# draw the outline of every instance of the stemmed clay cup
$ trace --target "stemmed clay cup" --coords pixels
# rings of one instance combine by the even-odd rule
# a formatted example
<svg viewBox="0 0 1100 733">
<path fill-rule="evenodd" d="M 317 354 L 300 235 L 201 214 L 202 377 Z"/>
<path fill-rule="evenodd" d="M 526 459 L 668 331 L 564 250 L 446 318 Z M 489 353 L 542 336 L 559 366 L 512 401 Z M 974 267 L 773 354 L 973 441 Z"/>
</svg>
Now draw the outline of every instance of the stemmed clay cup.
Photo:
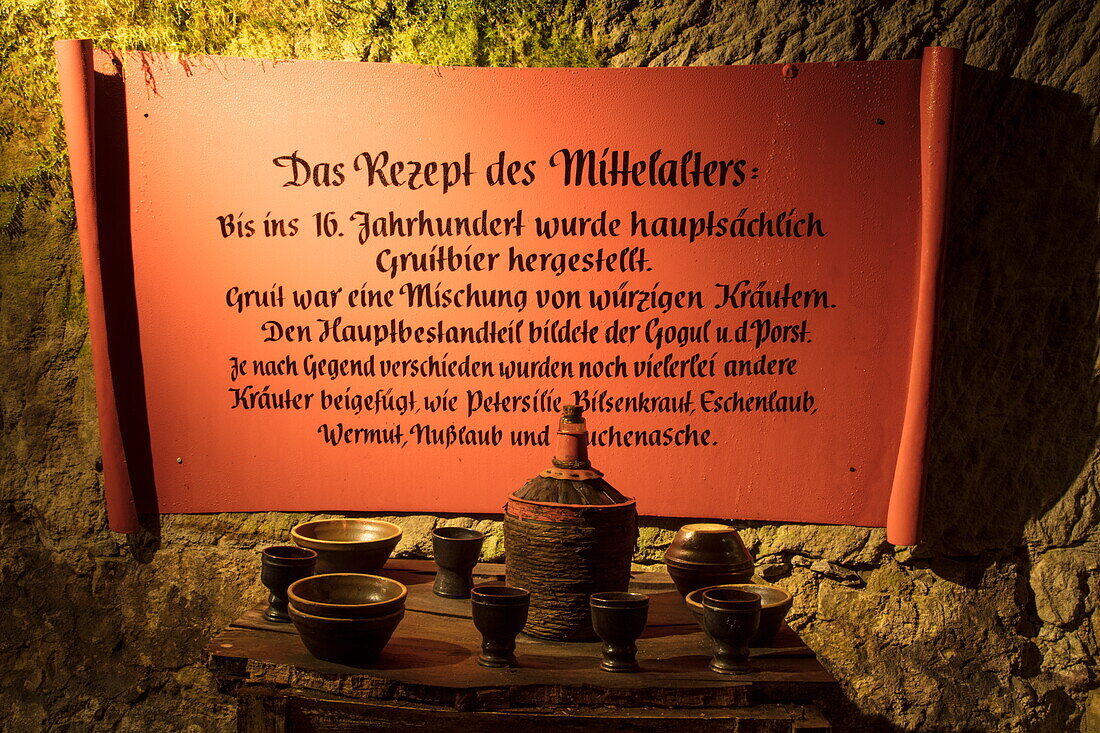
<svg viewBox="0 0 1100 733">
<path fill-rule="evenodd" d="M 472 571 L 479 559 L 481 550 L 485 537 L 483 533 L 472 529 L 457 527 L 439 527 L 434 530 L 432 536 L 433 552 L 438 569 L 432 590 L 436 595 L 447 598 L 468 598 L 473 585 Z"/>
<path fill-rule="evenodd" d="M 290 619 L 287 612 L 288 597 L 287 592 L 289 585 L 298 580 L 313 575 L 317 557 L 317 553 L 310 549 L 294 546 L 272 546 L 261 551 L 261 582 L 269 591 L 269 604 L 264 616 L 265 620 L 278 623 L 289 623 Z"/>
<path fill-rule="evenodd" d="M 517 663 L 515 655 L 516 637 L 526 623 L 530 601 L 530 591 L 509 586 L 481 585 L 471 589 L 471 605 L 474 624 L 483 637 L 482 651 L 477 664 L 488 667 L 516 667 Z"/>
<path fill-rule="evenodd" d="M 643 594 L 630 592 L 603 592 L 590 595 L 590 608 L 594 632 L 603 640 L 601 669 L 608 672 L 635 672 L 640 669 L 636 659 L 637 649 L 635 641 L 645 629 L 648 615 L 649 597 Z"/>
<path fill-rule="evenodd" d="M 709 667 L 714 671 L 723 674 L 741 674 L 749 671 L 749 642 L 758 629 L 760 618 L 761 600 L 760 596 L 750 592 L 728 588 L 713 588 L 705 591 L 702 596 L 704 629 L 713 643 L 714 655 Z"/>
</svg>

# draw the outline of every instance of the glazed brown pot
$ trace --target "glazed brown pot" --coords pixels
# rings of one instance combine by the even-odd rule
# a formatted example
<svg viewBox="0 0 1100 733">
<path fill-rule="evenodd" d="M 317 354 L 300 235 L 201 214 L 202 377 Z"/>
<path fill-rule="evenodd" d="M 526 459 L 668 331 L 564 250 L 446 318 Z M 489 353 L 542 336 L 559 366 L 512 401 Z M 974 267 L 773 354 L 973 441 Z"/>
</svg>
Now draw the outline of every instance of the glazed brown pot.
<svg viewBox="0 0 1100 733">
<path fill-rule="evenodd" d="M 727 584 L 713 587 L 722 588 L 730 588 L 751 592 L 761 597 L 760 621 L 758 629 L 750 641 L 750 647 L 765 647 L 772 643 L 776 634 L 792 605 L 793 600 L 791 595 L 779 587 L 759 584 Z M 711 588 L 700 588 L 687 594 L 685 601 L 701 628 L 703 625 L 702 593 Z"/>
<path fill-rule="evenodd" d="M 294 582 L 288 589 L 289 601 L 295 608 L 304 613 L 327 618 L 369 618 L 389 615 L 404 607 L 408 591 L 405 585 L 397 581 L 379 576 L 364 574 L 340 573 L 315 575 Z"/>
<path fill-rule="evenodd" d="M 728 568 L 732 571 L 751 569 L 755 562 L 735 528 L 726 525 L 711 523 L 686 524 L 680 529 L 664 555 L 665 559 L 682 566 L 700 566 Z"/>
<path fill-rule="evenodd" d="M 708 523 L 684 524 L 665 553 L 664 559 L 670 575 L 679 592 L 685 596 L 691 591 L 708 586 L 747 582 L 751 580 L 754 570 L 754 560 L 735 529 L 726 525 Z"/>
<path fill-rule="evenodd" d="M 320 574 L 335 573 L 358 573 L 373 574 L 382 568 L 403 535 L 401 528 L 389 522 L 378 520 L 352 518 L 317 520 L 300 524 L 291 530 L 292 539 L 297 545 L 314 550 L 318 555 L 315 571 Z"/>
<path fill-rule="evenodd" d="M 385 616 L 362 619 L 325 618 L 301 612 L 291 603 L 289 613 L 292 622 L 307 650 L 315 657 L 320 660 L 351 665 L 363 664 L 376 659 L 388 642 L 404 615 L 404 608 Z"/>
</svg>

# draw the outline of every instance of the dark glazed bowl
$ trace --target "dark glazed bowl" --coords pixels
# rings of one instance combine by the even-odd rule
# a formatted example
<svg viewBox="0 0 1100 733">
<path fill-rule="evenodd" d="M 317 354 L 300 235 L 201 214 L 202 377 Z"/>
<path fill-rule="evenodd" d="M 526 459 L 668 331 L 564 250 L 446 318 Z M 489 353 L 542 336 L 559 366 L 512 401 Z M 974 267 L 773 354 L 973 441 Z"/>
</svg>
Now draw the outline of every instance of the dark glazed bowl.
<svg viewBox="0 0 1100 733">
<path fill-rule="evenodd" d="M 374 575 L 346 573 L 316 575 L 296 581 L 288 589 L 288 599 L 296 609 L 304 613 L 326 618 L 370 618 L 388 615 L 404 607 L 407 595 L 407 586 L 394 580 Z"/>
<path fill-rule="evenodd" d="M 352 665 L 361 664 L 374 660 L 385 647 L 404 615 L 404 608 L 385 616 L 362 619 L 337 619 L 321 617 L 301 612 L 291 605 L 289 609 L 290 618 L 307 650 L 319 660 Z"/>
<path fill-rule="evenodd" d="M 381 569 L 402 537 L 402 529 L 394 524 L 380 520 L 362 519 L 328 519 L 306 522 L 295 527 L 290 531 L 295 544 L 318 552 L 317 573 L 374 573 Z"/>
<path fill-rule="evenodd" d="M 764 647 L 771 643 L 791 607 L 793 600 L 791 595 L 779 587 L 759 584 L 727 584 L 712 587 L 719 588 L 728 588 L 745 591 L 758 595 L 761 600 L 761 607 L 759 627 L 749 643 L 753 647 Z M 697 622 L 703 627 L 703 615 L 702 596 L 704 592 L 712 588 L 707 587 L 695 590 L 686 595 L 685 600 Z"/>
</svg>

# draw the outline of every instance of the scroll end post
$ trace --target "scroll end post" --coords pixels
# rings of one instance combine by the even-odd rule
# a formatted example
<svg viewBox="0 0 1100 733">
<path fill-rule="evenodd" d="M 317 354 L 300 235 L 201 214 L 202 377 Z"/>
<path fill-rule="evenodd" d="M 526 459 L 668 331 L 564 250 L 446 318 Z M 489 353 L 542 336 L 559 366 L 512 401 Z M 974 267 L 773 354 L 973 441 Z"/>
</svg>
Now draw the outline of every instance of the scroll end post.
<svg viewBox="0 0 1100 733">
<path fill-rule="evenodd" d="M 940 267 L 949 206 L 950 166 L 957 83 L 964 53 L 957 49 L 937 47 L 925 49 L 921 67 L 920 110 L 920 166 L 921 174 L 920 253 L 914 335 L 910 364 L 908 387 L 902 433 L 887 514 L 887 541 L 896 545 L 916 545 L 921 537 L 927 439 L 931 406 L 936 314 L 939 295 Z"/>
<path fill-rule="evenodd" d="M 66 139 L 69 155 L 73 192 L 89 317 L 89 337 L 91 341 L 107 511 L 110 530 L 132 534 L 141 528 L 122 436 L 108 347 L 108 337 L 102 276 L 100 230 L 98 221 L 95 137 L 95 81 L 93 65 L 94 44 L 89 39 L 54 41 Z"/>
</svg>

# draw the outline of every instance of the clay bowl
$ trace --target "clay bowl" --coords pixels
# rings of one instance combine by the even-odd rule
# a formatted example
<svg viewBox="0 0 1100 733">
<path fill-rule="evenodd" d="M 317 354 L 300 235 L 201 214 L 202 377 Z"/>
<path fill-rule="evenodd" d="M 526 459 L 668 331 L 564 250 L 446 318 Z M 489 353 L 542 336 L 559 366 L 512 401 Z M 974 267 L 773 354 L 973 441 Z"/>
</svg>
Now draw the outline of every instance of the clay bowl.
<svg viewBox="0 0 1100 733">
<path fill-rule="evenodd" d="M 758 629 L 749 642 L 751 647 L 764 647 L 771 643 L 791 607 L 793 600 L 791 595 L 781 588 L 768 585 L 738 583 L 714 586 L 718 588 L 729 588 L 748 592 L 758 595 L 761 600 L 760 620 Z M 702 595 L 708 588 L 701 588 L 688 593 L 685 600 L 697 622 L 703 627 L 703 616 Z"/>
<path fill-rule="evenodd" d="M 681 566 L 719 566 L 723 569 L 733 571 L 754 566 L 754 560 L 735 529 L 726 525 L 711 523 L 686 524 L 680 529 L 664 555 L 666 561 Z"/>
<path fill-rule="evenodd" d="M 298 545 L 318 552 L 316 567 L 317 574 L 338 573 L 360 573 L 373 574 L 382 568 L 402 536 L 401 528 L 389 522 L 367 519 L 324 519 L 299 524 L 291 530 L 292 540 Z"/>
<path fill-rule="evenodd" d="M 300 612 L 292 603 L 288 609 L 291 620 L 307 650 L 316 658 L 325 661 L 353 665 L 369 662 L 375 659 L 384 648 L 403 617 L 405 611 L 403 607 L 388 615 L 358 619 L 328 618 Z"/>
<path fill-rule="evenodd" d="M 388 615 L 404 607 L 407 595 L 407 586 L 394 580 L 374 575 L 346 573 L 315 575 L 299 580 L 291 584 L 288 590 L 289 601 L 295 608 L 304 613 L 327 618 L 370 618 Z"/>
</svg>

